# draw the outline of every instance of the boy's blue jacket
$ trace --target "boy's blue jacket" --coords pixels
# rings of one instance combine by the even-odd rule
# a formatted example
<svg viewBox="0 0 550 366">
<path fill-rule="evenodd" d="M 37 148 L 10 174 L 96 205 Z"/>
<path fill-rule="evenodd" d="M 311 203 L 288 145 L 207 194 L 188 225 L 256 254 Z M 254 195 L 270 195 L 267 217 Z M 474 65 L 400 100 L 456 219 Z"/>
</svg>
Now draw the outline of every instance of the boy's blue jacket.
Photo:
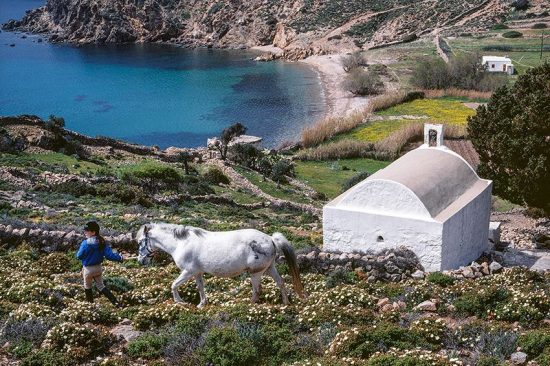
<svg viewBox="0 0 550 366">
<path fill-rule="evenodd" d="M 109 245 L 105 245 L 104 249 L 102 252 L 99 247 L 99 240 L 95 237 L 90 237 L 82 242 L 76 256 L 81 261 L 84 266 L 91 266 L 96 265 L 102 263 L 104 258 L 113 261 L 123 262 L 123 257 L 116 253 L 114 253 Z"/>
</svg>

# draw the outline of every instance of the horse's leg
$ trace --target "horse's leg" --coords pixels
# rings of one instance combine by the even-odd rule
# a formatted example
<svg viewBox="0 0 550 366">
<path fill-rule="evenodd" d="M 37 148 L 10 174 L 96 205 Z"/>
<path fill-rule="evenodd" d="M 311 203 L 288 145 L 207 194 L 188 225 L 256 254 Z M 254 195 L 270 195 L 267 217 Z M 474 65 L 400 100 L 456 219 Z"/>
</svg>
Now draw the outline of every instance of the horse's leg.
<svg viewBox="0 0 550 366">
<path fill-rule="evenodd" d="M 281 277 L 275 267 L 276 266 L 273 262 L 269 268 L 268 267 L 267 273 L 270 277 L 271 276 L 276 283 L 279 288 L 281 292 L 282 298 L 282 300 L 285 305 L 290 303 L 289 302 L 286 290 L 283 279 Z"/>
<path fill-rule="evenodd" d="M 202 274 L 195 276 L 195 278 L 197 286 L 200 296 L 200 302 L 197 308 L 201 308 L 207 304 L 207 299 L 204 288 L 204 282 Z"/>
<path fill-rule="evenodd" d="M 263 273 L 264 272 L 260 272 L 251 274 L 250 275 L 252 286 L 252 295 L 251 302 L 255 304 L 258 300 L 260 295 L 261 289 L 261 277 Z"/>
<path fill-rule="evenodd" d="M 183 270 L 179 276 L 173 282 L 171 286 L 171 288 L 173 295 L 174 301 L 177 303 L 183 303 L 183 301 L 180 296 L 177 290 L 179 286 L 188 280 L 192 277 L 192 274 L 185 270 Z"/>
</svg>

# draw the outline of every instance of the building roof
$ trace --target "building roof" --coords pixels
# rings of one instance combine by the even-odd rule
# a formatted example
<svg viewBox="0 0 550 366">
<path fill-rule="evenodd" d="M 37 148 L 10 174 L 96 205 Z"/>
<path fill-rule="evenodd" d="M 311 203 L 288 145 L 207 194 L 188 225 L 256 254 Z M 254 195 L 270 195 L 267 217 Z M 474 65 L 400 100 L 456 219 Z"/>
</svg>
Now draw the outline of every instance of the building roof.
<svg viewBox="0 0 550 366">
<path fill-rule="evenodd" d="M 482 56 L 482 63 L 489 62 L 506 62 L 510 63 L 512 62 L 510 58 L 506 57 L 498 56 Z"/>
<path fill-rule="evenodd" d="M 460 156 L 444 147 L 440 148 L 428 148 L 423 146 L 406 154 L 385 168 L 377 172 L 341 195 L 327 205 L 342 208 L 350 207 L 355 210 L 375 212 L 388 215 L 395 215 L 417 217 L 421 219 L 433 219 L 443 222 L 487 188 L 492 182 L 480 179 L 470 165 Z"/>
</svg>

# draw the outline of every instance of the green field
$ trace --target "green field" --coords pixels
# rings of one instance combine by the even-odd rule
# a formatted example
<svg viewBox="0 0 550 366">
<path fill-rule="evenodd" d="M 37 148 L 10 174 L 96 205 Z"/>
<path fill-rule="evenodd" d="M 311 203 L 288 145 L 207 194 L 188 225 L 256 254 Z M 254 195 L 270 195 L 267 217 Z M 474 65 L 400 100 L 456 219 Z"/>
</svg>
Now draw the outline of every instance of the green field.
<svg viewBox="0 0 550 366">
<path fill-rule="evenodd" d="M 374 113 L 377 116 L 383 117 L 386 119 L 370 122 L 360 126 L 346 133 L 339 135 L 336 139 L 348 138 L 352 138 L 368 142 L 376 142 L 382 140 L 408 123 L 421 122 L 433 122 L 452 125 L 458 125 L 462 126 L 466 125 L 468 116 L 475 115 L 475 110 L 463 104 L 466 99 L 445 97 L 434 99 L 420 99 L 398 105 L 390 108 L 386 110 Z M 400 116 L 408 116 L 421 117 L 418 119 L 408 118 L 395 118 Z M 396 119 L 388 119 L 392 117 Z"/>
<path fill-rule="evenodd" d="M 476 37 L 460 37 L 447 40 L 454 53 L 467 52 L 479 52 L 485 55 L 506 56 L 511 57 L 518 74 L 522 74 L 529 68 L 538 66 L 545 62 L 550 60 L 550 48 L 548 48 L 550 41 L 549 30 L 545 31 L 545 41 L 546 47 L 541 57 L 540 51 L 542 30 L 521 30 L 525 37 L 511 39 L 502 37 L 499 35 L 509 30 L 502 31 L 495 31 L 482 38 Z"/>
<path fill-rule="evenodd" d="M 329 198 L 333 198 L 341 193 L 341 187 L 343 183 L 360 172 L 366 172 L 373 173 L 387 166 L 390 162 L 359 158 L 357 159 L 342 159 L 338 161 L 300 161 L 295 163 L 296 165 L 295 169 L 297 178 L 311 186 L 318 192 L 325 194 Z"/>
</svg>

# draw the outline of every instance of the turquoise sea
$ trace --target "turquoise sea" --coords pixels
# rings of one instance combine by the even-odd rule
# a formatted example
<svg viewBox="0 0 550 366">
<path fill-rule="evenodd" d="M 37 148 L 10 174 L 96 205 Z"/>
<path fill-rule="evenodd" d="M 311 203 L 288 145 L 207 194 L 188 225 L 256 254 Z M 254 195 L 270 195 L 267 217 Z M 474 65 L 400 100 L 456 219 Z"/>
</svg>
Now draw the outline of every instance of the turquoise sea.
<svg viewBox="0 0 550 366">
<path fill-rule="evenodd" d="M 151 44 L 138 44 L 109 46 L 89 45 L 80 47 L 47 43 L 45 37 L 38 35 L 27 35 L 2 31 L 0 35 L 0 115 L 35 114 L 46 119 L 51 114 L 65 118 L 67 128 L 93 136 L 100 135 L 114 137 L 141 144 L 166 146 L 204 146 L 207 138 L 218 135 L 222 129 L 238 121 L 248 127 L 248 133 L 264 137 L 264 146 L 273 147 L 282 141 L 296 139 L 302 127 L 319 119 L 324 112 L 324 99 L 318 74 L 306 65 L 276 61 L 265 63 L 252 61 L 257 53 L 241 50 L 185 49 L 171 46 Z M 0 0 L 0 23 L 12 18 L 20 19 L 26 10 L 42 6 L 44 0 Z"/>
</svg>

